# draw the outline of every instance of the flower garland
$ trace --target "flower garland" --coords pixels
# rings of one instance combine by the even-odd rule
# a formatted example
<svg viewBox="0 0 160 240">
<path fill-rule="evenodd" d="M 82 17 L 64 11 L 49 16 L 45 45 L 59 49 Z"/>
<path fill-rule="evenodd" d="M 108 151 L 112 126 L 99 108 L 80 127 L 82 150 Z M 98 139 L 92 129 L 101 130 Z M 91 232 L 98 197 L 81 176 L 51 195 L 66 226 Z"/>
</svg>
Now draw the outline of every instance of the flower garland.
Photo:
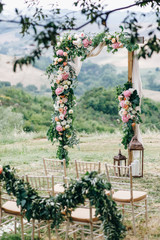
<svg viewBox="0 0 160 240">
<path fill-rule="evenodd" d="M 140 111 L 136 108 L 140 105 L 140 99 L 137 93 L 137 90 L 133 89 L 132 87 L 132 83 L 127 82 L 129 83 L 124 84 L 124 87 L 117 87 L 117 94 L 119 102 L 119 114 L 123 123 L 123 136 L 122 143 L 124 146 L 126 150 L 129 144 L 134 134 L 135 125 L 140 123 L 141 122 L 142 122 L 140 115 Z"/>
<path fill-rule="evenodd" d="M 77 56 L 81 57 L 81 61 L 85 60 L 90 51 L 101 43 L 105 43 L 108 52 L 115 52 L 119 50 L 117 49 L 125 46 L 128 50 L 132 51 L 138 48 L 138 45 L 132 45 L 123 30 L 119 33 L 111 34 L 105 32 L 98 34 L 92 38 L 84 34 L 83 32 L 79 34 L 66 34 L 58 39 L 55 47 L 54 62 L 48 67 L 47 72 L 48 76 L 51 80 L 51 84 L 52 96 L 54 103 L 54 113 L 52 117 L 52 122 L 47 134 L 49 141 L 50 139 L 53 143 L 58 140 L 59 144 L 57 152 L 57 157 L 60 159 L 65 159 L 67 165 L 69 162 L 68 151 L 68 147 L 72 147 L 79 142 L 76 136 L 76 132 L 73 126 L 74 116 L 74 109 L 73 109 L 76 104 L 76 99 L 74 93 L 74 89 L 77 85 L 77 76 L 74 70 L 73 65 L 73 61 Z"/>
<path fill-rule="evenodd" d="M 86 199 L 89 199 L 92 206 L 95 206 L 96 210 L 96 214 L 102 222 L 105 239 L 111 240 L 115 239 L 116 240 L 124 239 L 126 229 L 122 222 L 122 217 L 119 213 L 117 209 L 116 204 L 111 198 L 106 195 L 106 189 L 109 190 L 111 189 L 111 185 L 107 181 L 106 177 L 95 172 L 88 173 L 83 176 L 80 180 L 72 180 L 68 186 L 65 190 L 63 194 L 59 194 L 54 197 L 53 196 L 46 198 L 40 197 L 35 189 L 30 186 L 30 184 L 19 178 L 15 174 L 15 170 L 11 169 L 9 165 L 7 165 L 0 169 L 0 181 L 5 183 L 4 186 L 8 194 L 12 194 L 16 197 L 17 201 L 17 205 L 20 206 L 26 217 L 29 222 L 32 217 L 32 219 L 43 220 L 53 220 L 52 227 L 58 227 L 65 220 L 67 215 L 69 218 L 71 213 L 70 209 L 75 209 L 80 204 L 84 204 Z M 66 216 L 61 213 L 65 211 Z"/>
</svg>

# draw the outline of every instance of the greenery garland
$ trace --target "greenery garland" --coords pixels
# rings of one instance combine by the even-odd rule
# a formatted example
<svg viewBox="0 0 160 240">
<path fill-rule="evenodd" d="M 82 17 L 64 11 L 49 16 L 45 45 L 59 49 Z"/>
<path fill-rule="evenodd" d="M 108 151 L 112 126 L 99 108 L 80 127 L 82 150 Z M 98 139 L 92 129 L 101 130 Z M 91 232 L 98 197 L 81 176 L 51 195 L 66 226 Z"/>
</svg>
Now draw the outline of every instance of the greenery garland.
<svg viewBox="0 0 160 240">
<path fill-rule="evenodd" d="M 124 146 L 126 150 L 129 144 L 134 134 L 135 125 L 141 123 L 142 121 L 141 117 L 140 116 L 140 112 L 137 108 L 140 104 L 140 99 L 136 90 L 132 88 L 132 83 L 128 82 L 126 83 L 125 83 L 123 87 L 119 86 L 118 88 L 117 86 L 117 95 L 119 102 L 119 114 L 123 123 L 123 134 L 122 143 Z"/>
<path fill-rule="evenodd" d="M 66 185 L 64 194 L 59 194 L 54 197 L 53 196 L 46 198 L 40 197 L 35 189 L 32 188 L 29 183 L 27 183 L 23 180 L 18 178 L 15 174 L 15 170 L 11 169 L 9 165 L 3 166 L 3 172 L 0 168 L 0 181 L 5 182 L 4 186 L 8 194 L 12 194 L 16 197 L 17 201 L 17 205 L 20 206 L 29 222 L 31 218 L 35 219 L 44 220 L 52 220 L 52 227 L 58 227 L 65 219 L 63 212 L 65 211 L 67 216 L 70 216 L 71 212 L 70 209 L 75 209 L 80 204 L 84 204 L 86 198 L 89 199 L 92 206 L 95 206 L 96 210 L 96 214 L 102 222 L 104 231 L 105 239 L 110 240 L 119 240 L 124 238 L 126 229 L 122 223 L 122 217 L 119 213 L 117 209 L 116 204 L 111 198 L 106 195 L 105 191 L 111 189 L 111 185 L 107 181 L 104 175 L 101 175 L 96 172 L 92 172 L 85 175 L 79 180 L 72 180 L 66 189 Z"/>
<path fill-rule="evenodd" d="M 73 126 L 74 116 L 73 109 L 76 104 L 76 99 L 74 93 L 74 89 L 77 85 L 77 76 L 74 70 L 73 65 L 73 61 L 76 57 L 80 57 L 81 61 L 85 60 L 87 56 L 93 48 L 97 47 L 101 43 L 105 43 L 108 52 L 115 53 L 118 49 L 122 47 L 126 47 L 129 51 L 133 51 L 137 49 L 138 45 L 131 42 L 129 38 L 127 38 L 127 33 L 123 33 L 123 27 L 121 27 L 121 32 L 112 34 L 105 32 L 95 35 L 97 36 L 92 37 L 85 35 L 83 32 L 79 34 L 64 34 L 64 36 L 59 38 L 55 47 L 54 60 L 53 64 L 50 65 L 47 70 L 47 74 L 51 81 L 52 96 L 54 104 L 54 113 L 52 117 L 52 122 L 47 134 L 49 141 L 50 139 L 53 143 L 58 140 L 59 144 L 57 152 L 57 157 L 60 159 L 65 159 L 68 165 L 69 160 L 68 153 L 68 147 L 72 147 L 79 142 L 76 136 L 76 132 Z"/>
</svg>

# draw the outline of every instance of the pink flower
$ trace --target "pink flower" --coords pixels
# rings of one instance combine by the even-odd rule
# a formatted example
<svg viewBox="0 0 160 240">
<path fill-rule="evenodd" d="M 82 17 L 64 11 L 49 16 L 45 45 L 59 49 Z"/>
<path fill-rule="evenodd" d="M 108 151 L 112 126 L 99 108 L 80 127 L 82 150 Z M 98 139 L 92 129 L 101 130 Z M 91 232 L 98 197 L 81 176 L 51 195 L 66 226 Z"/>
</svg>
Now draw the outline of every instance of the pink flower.
<svg viewBox="0 0 160 240">
<path fill-rule="evenodd" d="M 61 114 L 59 117 L 60 120 L 64 120 L 64 114 Z"/>
<path fill-rule="evenodd" d="M 69 100 L 67 98 L 63 98 L 63 102 L 65 103 Z"/>
<path fill-rule="evenodd" d="M 123 117 L 122 115 L 122 120 L 125 124 L 126 123 L 129 121 L 129 117 L 125 115 Z"/>
<path fill-rule="evenodd" d="M 57 57 L 59 54 L 59 56 L 63 56 L 63 50 L 59 49 L 56 53 Z"/>
<path fill-rule="evenodd" d="M 89 44 L 89 43 L 88 39 L 84 39 L 83 42 L 84 47 L 87 48 Z"/>
<path fill-rule="evenodd" d="M 57 131 L 59 132 L 63 131 L 63 129 L 61 125 L 57 125 L 56 128 Z"/>
<path fill-rule="evenodd" d="M 63 55 L 66 56 L 68 55 L 67 52 L 63 52 Z"/>
<path fill-rule="evenodd" d="M 80 37 L 83 37 L 81 38 L 85 37 L 85 35 L 82 31 L 82 33 L 80 33 Z"/>
<path fill-rule="evenodd" d="M 90 46 L 92 44 L 92 40 L 90 40 L 89 42 Z"/>
<path fill-rule="evenodd" d="M 126 105 L 124 100 L 123 99 L 120 103 L 120 105 L 123 109 Z"/>
<path fill-rule="evenodd" d="M 67 80 L 69 76 L 69 73 L 66 73 L 66 72 L 62 74 L 62 78 L 63 80 Z"/>
<path fill-rule="evenodd" d="M 114 49 L 118 49 L 120 47 L 120 43 L 119 42 L 115 42 L 117 43 L 112 44 L 112 48 Z"/>
<path fill-rule="evenodd" d="M 57 88 L 55 91 L 56 95 L 57 95 L 61 94 L 64 90 L 64 88 L 62 86 L 61 88 Z"/>
<path fill-rule="evenodd" d="M 130 97 L 131 93 L 129 90 L 127 90 L 123 92 L 123 94 L 126 98 L 129 97 Z"/>
<path fill-rule="evenodd" d="M 66 114 L 67 112 L 65 109 L 63 113 L 65 117 Z"/>
</svg>

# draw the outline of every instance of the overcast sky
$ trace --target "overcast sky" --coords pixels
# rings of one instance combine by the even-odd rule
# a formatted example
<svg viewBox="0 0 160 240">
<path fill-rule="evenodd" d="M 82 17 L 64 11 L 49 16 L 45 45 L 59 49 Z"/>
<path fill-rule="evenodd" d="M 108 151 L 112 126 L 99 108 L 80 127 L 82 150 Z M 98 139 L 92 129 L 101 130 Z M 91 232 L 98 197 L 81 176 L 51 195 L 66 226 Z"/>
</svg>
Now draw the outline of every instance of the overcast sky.
<svg viewBox="0 0 160 240">
<path fill-rule="evenodd" d="M 74 0 L 34 0 L 40 2 L 40 6 L 44 6 L 43 7 L 48 9 L 51 7 L 50 4 L 56 3 L 58 4 L 60 8 L 74 10 L 79 10 L 78 8 L 73 6 Z M 26 6 L 25 2 L 28 1 L 32 1 L 30 0 L 0 0 L 0 2 L 2 2 L 6 4 L 5 9 L 6 9 L 10 11 L 14 10 L 15 8 L 22 9 L 26 8 Z M 107 9 L 113 9 L 119 7 L 126 6 L 134 3 L 134 0 L 102 0 L 102 2 L 107 4 L 108 5 Z M 150 7 L 143 8 L 134 7 L 136 8 L 132 8 L 132 10 L 137 11 L 149 11 L 151 10 Z"/>
</svg>

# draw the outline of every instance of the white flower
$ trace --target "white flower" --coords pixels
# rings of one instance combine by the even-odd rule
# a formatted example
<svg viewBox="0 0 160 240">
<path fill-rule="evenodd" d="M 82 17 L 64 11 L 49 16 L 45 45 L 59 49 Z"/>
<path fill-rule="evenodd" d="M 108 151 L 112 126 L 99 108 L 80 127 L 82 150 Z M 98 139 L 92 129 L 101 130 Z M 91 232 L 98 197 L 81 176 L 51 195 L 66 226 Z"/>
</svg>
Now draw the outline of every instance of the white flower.
<svg viewBox="0 0 160 240">
<path fill-rule="evenodd" d="M 66 121 L 64 120 L 65 121 L 61 122 L 61 125 L 64 126 L 66 125 Z"/>
<path fill-rule="evenodd" d="M 64 89 L 67 90 L 68 88 L 68 86 L 66 85 L 64 85 Z"/>
<path fill-rule="evenodd" d="M 77 45 L 77 41 L 73 40 L 75 41 L 71 42 L 75 45 Z"/>
<path fill-rule="evenodd" d="M 62 140 L 62 137 L 57 138 L 60 140 Z"/>
<path fill-rule="evenodd" d="M 69 114 L 73 114 L 73 110 L 71 108 L 69 111 Z"/>
<path fill-rule="evenodd" d="M 60 114 L 59 119 L 62 120 L 64 119 L 64 115 L 62 114 Z"/>
<path fill-rule="evenodd" d="M 65 127 L 66 129 L 70 128 L 70 125 L 66 125 Z"/>
<path fill-rule="evenodd" d="M 82 46 L 82 41 L 79 37 L 77 40 L 77 46 L 80 47 Z"/>
<path fill-rule="evenodd" d="M 76 34 L 75 33 L 74 38 L 78 39 L 76 38 L 79 38 L 79 36 L 80 35 Z"/>
<path fill-rule="evenodd" d="M 60 107 L 63 108 L 64 106 L 64 104 L 60 104 Z"/>
<path fill-rule="evenodd" d="M 79 36 L 83 38 L 85 37 L 85 35 L 82 31 Z"/>
<path fill-rule="evenodd" d="M 58 48 L 61 44 L 60 42 L 57 42 L 57 43 Z"/>
<path fill-rule="evenodd" d="M 67 122 L 67 123 L 71 123 L 72 121 L 72 119 L 68 119 Z"/>
<path fill-rule="evenodd" d="M 63 146 L 64 149 L 68 149 L 68 146 L 66 145 Z"/>
<path fill-rule="evenodd" d="M 125 100 L 125 104 L 128 105 L 130 105 L 130 102 L 127 100 Z"/>
<path fill-rule="evenodd" d="M 62 79 L 62 75 L 60 73 L 57 77 L 57 78 L 60 82 Z"/>
<path fill-rule="evenodd" d="M 134 88 L 130 88 L 128 89 L 131 93 L 132 94 L 133 93 L 135 89 Z"/>
<path fill-rule="evenodd" d="M 70 85 L 71 85 L 71 81 L 67 81 L 67 84 Z"/>
<path fill-rule="evenodd" d="M 58 124 L 56 125 L 61 125 L 60 122 L 55 122 Z"/>
<path fill-rule="evenodd" d="M 63 37 L 60 37 L 60 42 L 64 41 L 63 40 Z"/>
</svg>

